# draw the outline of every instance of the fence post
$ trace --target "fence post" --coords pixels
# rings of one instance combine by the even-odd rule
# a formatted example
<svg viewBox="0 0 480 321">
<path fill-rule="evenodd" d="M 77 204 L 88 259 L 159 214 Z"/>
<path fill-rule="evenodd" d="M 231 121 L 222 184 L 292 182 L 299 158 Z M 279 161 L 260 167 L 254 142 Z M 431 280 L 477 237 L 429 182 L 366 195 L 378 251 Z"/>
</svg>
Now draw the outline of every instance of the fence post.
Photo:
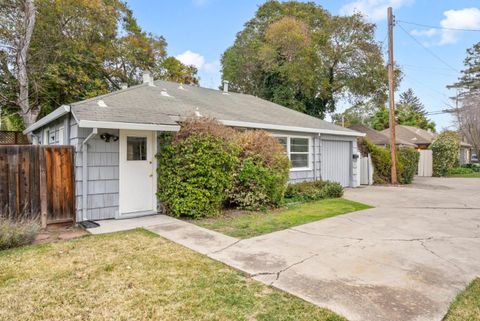
<svg viewBox="0 0 480 321">
<path fill-rule="evenodd" d="M 48 205 L 47 199 L 48 195 L 47 190 L 46 164 L 45 153 L 45 149 L 41 149 L 40 147 L 36 147 L 39 149 L 39 153 L 40 159 L 39 158 L 40 172 L 40 192 L 41 222 L 42 229 L 47 227 L 48 209 Z"/>
</svg>

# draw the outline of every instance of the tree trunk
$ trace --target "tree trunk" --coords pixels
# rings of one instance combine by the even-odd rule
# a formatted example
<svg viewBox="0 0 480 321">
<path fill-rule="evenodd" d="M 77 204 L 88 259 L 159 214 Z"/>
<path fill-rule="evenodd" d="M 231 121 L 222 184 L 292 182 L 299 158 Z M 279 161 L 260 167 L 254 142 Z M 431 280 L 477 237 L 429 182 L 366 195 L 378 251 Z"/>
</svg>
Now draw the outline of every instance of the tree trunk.
<svg viewBox="0 0 480 321">
<path fill-rule="evenodd" d="M 38 108 L 30 108 L 29 101 L 29 86 L 27 64 L 28 51 L 35 23 L 35 6 L 33 0 L 26 0 L 21 3 L 22 9 L 21 34 L 18 35 L 16 50 L 17 78 L 19 86 L 18 99 L 18 104 L 21 110 L 21 114 L 26 128 L 35 122 L 39 112 Z"/>
</svg>

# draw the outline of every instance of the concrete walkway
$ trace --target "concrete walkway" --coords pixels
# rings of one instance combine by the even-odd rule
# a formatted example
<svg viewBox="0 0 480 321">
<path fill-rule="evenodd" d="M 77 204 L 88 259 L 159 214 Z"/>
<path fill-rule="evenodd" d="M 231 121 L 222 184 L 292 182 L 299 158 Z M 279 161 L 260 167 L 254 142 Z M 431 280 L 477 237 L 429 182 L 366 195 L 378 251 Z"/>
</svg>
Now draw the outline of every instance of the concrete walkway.
<svg viewBox="0 0 480 321">
<path fill-rule="evenodd" d="M 159 215 L 148 216 L 128 219 L 110 220 L 105 220 L 95 221 L 101 226 L 87 230 L 93 234 L 102 234 L 129 230 L 137 228 L 144 228 L 161 236 L 198 252 L 202 254 L 208 255 L 222 250 L 239 241 L 238 239 L 224 235 L 220 233 L 203 228 L 169 216 L 159 214 Z"/>
<path fill-rule="evenodd" d="M 291 293 L 322 307 L 326 307 L 346 317 L 351 321 L 406 321 L 441 320 L 445 314 L 451 301 L 473 278 L 480 275 L 480 179 L 451 179 L 417 178 L 414 185 L 406 187 L 371 187 L 347 190 L 346 198 L 374 205 L 376 208 L 335 217 L 249 239 L 239 240 L 166 216 L 154 216 L 137 223 L 128 223 L 124 221 L 103 221 L 97 232 L 118 230 L 121 225 L 132 228 L 143 227 L 164 237 L 250 274 L 253 278 Z"/>
</svg>

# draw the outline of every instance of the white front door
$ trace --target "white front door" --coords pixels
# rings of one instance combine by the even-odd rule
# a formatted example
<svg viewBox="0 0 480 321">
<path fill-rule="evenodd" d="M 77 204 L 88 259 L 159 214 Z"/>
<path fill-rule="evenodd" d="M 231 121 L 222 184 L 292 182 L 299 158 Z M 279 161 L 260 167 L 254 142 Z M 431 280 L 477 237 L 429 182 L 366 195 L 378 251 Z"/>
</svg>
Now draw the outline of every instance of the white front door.
<svg viewBox="0 0 480 321">
<path fill-rule="evenodd" d="M 120 130 L 120 147 L 119 152 L 120 156 L 119 167 L 119 212 L 120 216 L 127 214 L 139 214 L 151 212 L 156 212 L 156 162 L 155 158 L 156 150 L 156 136 L 154 131 Z"/>
</svg>

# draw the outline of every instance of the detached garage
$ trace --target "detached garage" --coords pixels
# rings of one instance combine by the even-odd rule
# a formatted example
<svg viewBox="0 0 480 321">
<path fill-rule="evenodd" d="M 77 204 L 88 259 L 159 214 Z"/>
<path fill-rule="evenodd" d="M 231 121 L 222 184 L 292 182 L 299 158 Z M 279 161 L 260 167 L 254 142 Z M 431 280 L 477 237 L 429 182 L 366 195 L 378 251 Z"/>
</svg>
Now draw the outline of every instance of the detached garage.
<svg viewBox="0 0 480 321">
<path fill-rule="evenodd" d="M 164 132 L 178 132 L 182 120 L 191 115 L 213 117 L 227 126 L 249 129 L 262 129 L 271 132 L 284 147 L 291 162 L 290 183 L 323 179 L 338 182 L 344 186 L 355 187 L 359 185 L 356 173 L 357 137 L 365 135 L 250 95 L 228 92 L 228 85 L 221 91 L 163 81 L 154 81 L 149 74 L 145 74 L 143 84 L 60 107 L 25 130 L 31 137 L 33 142 L 54 145 L 66 144 L 75 146 L 75 166 L 77 221 L 130 217 L 157 213 L 158 207 L 156 195 L 157 183 L 157 162 L 155 155 L 162 146 L 159 138 Z"/>
</svg>

